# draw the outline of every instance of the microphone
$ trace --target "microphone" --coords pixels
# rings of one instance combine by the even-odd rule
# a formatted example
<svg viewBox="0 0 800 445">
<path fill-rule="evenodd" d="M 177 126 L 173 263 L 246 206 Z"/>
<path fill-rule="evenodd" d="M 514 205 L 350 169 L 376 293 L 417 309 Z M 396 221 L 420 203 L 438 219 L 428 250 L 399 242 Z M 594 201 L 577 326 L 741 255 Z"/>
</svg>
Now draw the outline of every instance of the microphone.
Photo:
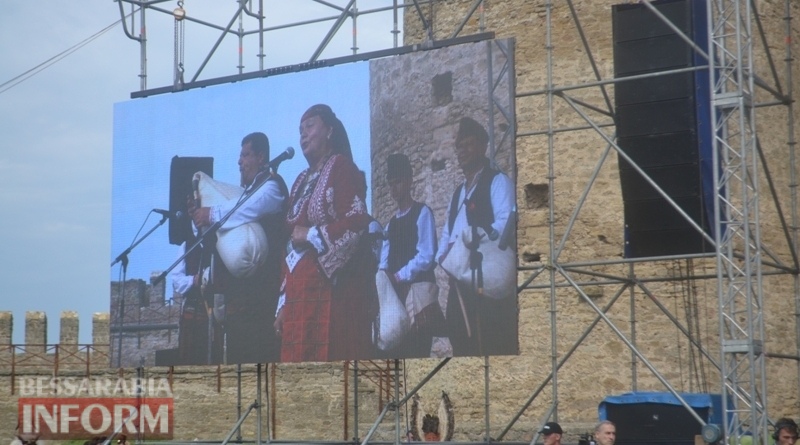
<svg viewBox="0 0 800 445">
<path fill-rule="evenodd" d="M 269 168 L 276 170 L 281 163 L 286 160 L 292 159 L 294 157 L 295 151 L 293 147 L 288 147 L 287 149 L 275 158 L 268 163 Z"/>
<path fill-rule="evenodd" d="M 168 210 L 158 209 L 152 209 L 152 212 L 157 213 L 165 217 L 171 217 L 172 215 Z M 179 218 L 181 216 L 181 212 L 178 212 L 174 215 Z"/>
</svg>

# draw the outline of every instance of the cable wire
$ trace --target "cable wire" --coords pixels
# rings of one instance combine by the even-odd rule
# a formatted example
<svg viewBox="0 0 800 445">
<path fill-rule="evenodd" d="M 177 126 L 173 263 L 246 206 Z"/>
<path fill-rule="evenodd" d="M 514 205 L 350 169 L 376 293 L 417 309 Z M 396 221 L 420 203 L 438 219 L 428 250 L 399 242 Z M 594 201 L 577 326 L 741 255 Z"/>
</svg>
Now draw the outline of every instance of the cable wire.
<svg viewBox="0 0 800 445">
<path fill-rule="evenodd" d="M 46 69 L 90 43 L 116 26 L 121 23 L 122 19 L 120 19 L 80 42 L 19 75 L 11 79 L 0 84 L 0 95 Z"/>
</svg>

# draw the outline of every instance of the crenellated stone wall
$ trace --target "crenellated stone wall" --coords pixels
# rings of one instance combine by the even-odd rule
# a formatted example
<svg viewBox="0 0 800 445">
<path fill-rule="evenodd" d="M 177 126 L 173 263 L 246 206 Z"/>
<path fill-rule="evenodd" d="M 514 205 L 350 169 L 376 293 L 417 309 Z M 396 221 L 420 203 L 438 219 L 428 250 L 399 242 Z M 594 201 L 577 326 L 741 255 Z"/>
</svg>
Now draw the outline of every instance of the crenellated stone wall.
<svg viewBox="0 0 800 445">
<path fill-rule="evenodd" d="M 154 271 L 149 282 L 139 279 L 128 280 L 123 287 L 120 282 L 112 282 L 110 288 L 111 293 L 110 306 L 111 310 L 106 322 L 109 328 L 107 332 L 112 333 L 110 343 L 113 365 L 129 366 L 153 366 L 155 362 L 155 351 L 177 347 L 178 333 L 177 326 L 181 300 L 180 294 L 169 300 L 165 299 L 165 285 L 163 280 L 156 285 L 153 284 L 159 274 Z M 117 357 L 117 350 L 121 347 L 122 357 Z M 138 329 L 148 325 L 149 329 Z"/>
<path fill-rule="evenodd" d="M 299 440 L 313 438 L 332 440 L 349 440 L 354 436 L 353 423 L 355 405 L 353 399 L 353 367 L 340 362 L 281 365 L 263 365 L 260 379 L 263 392 L 262 434 L 268 435 L 268 419 L 274 418 L 272 436 L 285 440 Z M 96 381 L 109 379 L 112 388 L 119 379 L 129 380 L 137 377 L 137 369 L 109 367 L 108 314 L 99 313 L 92 316 L 93 338 L 104 342 L 91 345 L 78 345 L 72 334 L 61 337 L 62 343 L 46 346 L 42 343 L 11 345 L 13 318 L 12 313 L 0 311 L 0 339 L 10 339 L 0 343 L 0 437 L 12 437 L 17 420 L 17 401 L 19 397 L 36 397 L 35 385 L 48 391 L 53 378 Z M 142 378 L 169 381 L 175 403 L 175 438 L 181 440 L 221 440 L 238 420 L 237 401 L 238 371 L 235 365 L 222 366 L 164 367 L 145 367 Z M 360 433 L 362 437 L 388 399 L 385 394 L 380 402 L 380 374 L 388 371 L 365 361 L 361 366 L 358 384 L 360 423 Z M 241 412 L 245 412 L 255 400 L 258 380 L 257 365 L 250 364 L 241 366 Z M 26 338 L 45 338 L 47 318 L 43 312 L 29 312 L 26 317 Z M 74 312 L 66 311 L 61 314 L 61 332 L 77 332 L 79 321 Z M 254 411 L 242 425 L 242 434 L 246 441 L 256 437 L 256 415 Z M 390 416 L 378 429 L 379 437 L 387 438 L 393 436 L 394 418 Z M 349 417 L 345 416 L 345 405 L 349 411 Z"/>
<path fill-rule="evenodd" d="M 13 316 L 11 312 L 0 312 L 0 346 L 7 346 L 12 344 L 13 320 Z"/>
</svg>

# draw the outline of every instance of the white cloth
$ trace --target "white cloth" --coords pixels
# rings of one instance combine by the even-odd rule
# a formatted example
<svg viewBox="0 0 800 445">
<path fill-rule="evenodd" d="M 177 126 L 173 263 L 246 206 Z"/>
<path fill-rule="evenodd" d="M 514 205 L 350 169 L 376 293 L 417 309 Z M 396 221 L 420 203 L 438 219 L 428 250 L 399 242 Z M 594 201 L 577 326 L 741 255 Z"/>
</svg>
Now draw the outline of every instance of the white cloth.
<svg viewBox="0 0 800 445">
<path fill-rule="evenodd" d="M 492 299 L 501 299 L 509 297 L 515 293 L 516 285 L 516 258 L 515 251 L 512 246 L 502 251 L 499 247 L 499 239 L 492 240 L 485 234 L 483 229 L 478 228 L 479 244 L 477 248 L 483 256 L 481 267 L 484 279 L 481 293 Z M 455 242 L 441 265 L 446 272 L 460 283 L 467 287 L 475 285 L 474 278 L 469 259 L 471 252 L 469 246 L 472 242 L 472 229 L 465 228 L 459 241 Z"/>
<path fill-rule="evenodd" d="M 186 273 L 185 260 L 180 262 L 176 266 L 169 274 L 169 278 L 172 283 L 173 291 L 184 295 L 193 287 L 194 275 L 187 275 Z M 186 249 L 186 244 L 185 242 L 180 245 L 179 253 L 176 259 L 182 257 Z"/>
<path fill-rule="evenodd" d="M 376 286 L 379 302 L 379 312 L 376 332 L 374 332 L 375 342 L 378 348 L 385 351 L 394 348 L 402 341 L 409 329 L 410 325 L 410 320 L 407 311 L 396 292 L 388 276 L 384 270 L 379 270 L 376 274 Z"/>
<path fill-rule="evenodd" d="M 284 199 L 277 181 L 268 181 L 256 190 L 251 184 L 247 189 L 217 181 L 202 172 L 196 172 L 194 178 L 199 181 L 199 192 L 201 196 L 201 205 L 209 208 L 209 218 L 213 224 L 220 220 L 240 202 L 244 200 L 219 229 L 216 247 L 222 261 L 230 272 L 237 278 L 250 277 L 268 256 L 268 239 L 259 222 L 259 218 L 281 211 Z M 247 197 L 243 193 L 251 193 Z"/>
<path fill-rule="evenodd" d="M 416 246 L 417 254 L 406 264 L 395 273 L 395 278 L 400 282 L 410 282 L 417 278 L 419 274 L 432 269 L 435 265 L 436 246 L 435 241 L 435 226 L 434 217 L 428 206 L 423 205 L 416 222 L 417 234 L 417 242 Z M 389 250 L 390 248 L 388 236 L 384 239 L 381 251 L 381 256 L 379 269 L 386 270 L 388 267 Z M 411 209 L 411 207 L 404 211 L 398 211 L 395 216 L 399 218 L 406 215 Z M 386 232 L 388 234 L 391 224 L 391 220 L 387 225 Z"/>
<path fill-rule="evenodd" d="M 320 234 L 319 230 L 315 225 L 309 228 L 306 236 L 306 240 L 310 243 L 317 252 L 320 253 L 324 250 L 325 246 L 322 236 Z"/>
</svg>

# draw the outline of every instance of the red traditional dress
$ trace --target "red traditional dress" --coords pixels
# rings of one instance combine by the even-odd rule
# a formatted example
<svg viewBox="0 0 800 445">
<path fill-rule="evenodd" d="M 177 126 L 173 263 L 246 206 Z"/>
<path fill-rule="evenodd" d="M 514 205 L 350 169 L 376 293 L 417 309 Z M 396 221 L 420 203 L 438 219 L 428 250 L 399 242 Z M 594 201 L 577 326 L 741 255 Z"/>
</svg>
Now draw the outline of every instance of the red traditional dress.
<svg viewBox="0 0 800 445">
<path fill-rule="evenodd" d="M 360 182 L 361 175 L 354 163 L 344 156 L 336 154 L 330 157 L 318 173 L 302 172 L 293 184 L 287 221 L 290 231 L 296 226 L 316 228 L 323 245 L 321 251 L 310 247 L 298 259 L 284 261 L 283 268 L 285 303 L 281 310 L 283 314 L 281 362 L 349 360 L 368 356 L 371 347 L 370 328 L 370 296 L 364 274 L 357 272 L 366 255 L 355 255 L 360 248 L 359 240 L 370 222 Z"/>
</svg>

